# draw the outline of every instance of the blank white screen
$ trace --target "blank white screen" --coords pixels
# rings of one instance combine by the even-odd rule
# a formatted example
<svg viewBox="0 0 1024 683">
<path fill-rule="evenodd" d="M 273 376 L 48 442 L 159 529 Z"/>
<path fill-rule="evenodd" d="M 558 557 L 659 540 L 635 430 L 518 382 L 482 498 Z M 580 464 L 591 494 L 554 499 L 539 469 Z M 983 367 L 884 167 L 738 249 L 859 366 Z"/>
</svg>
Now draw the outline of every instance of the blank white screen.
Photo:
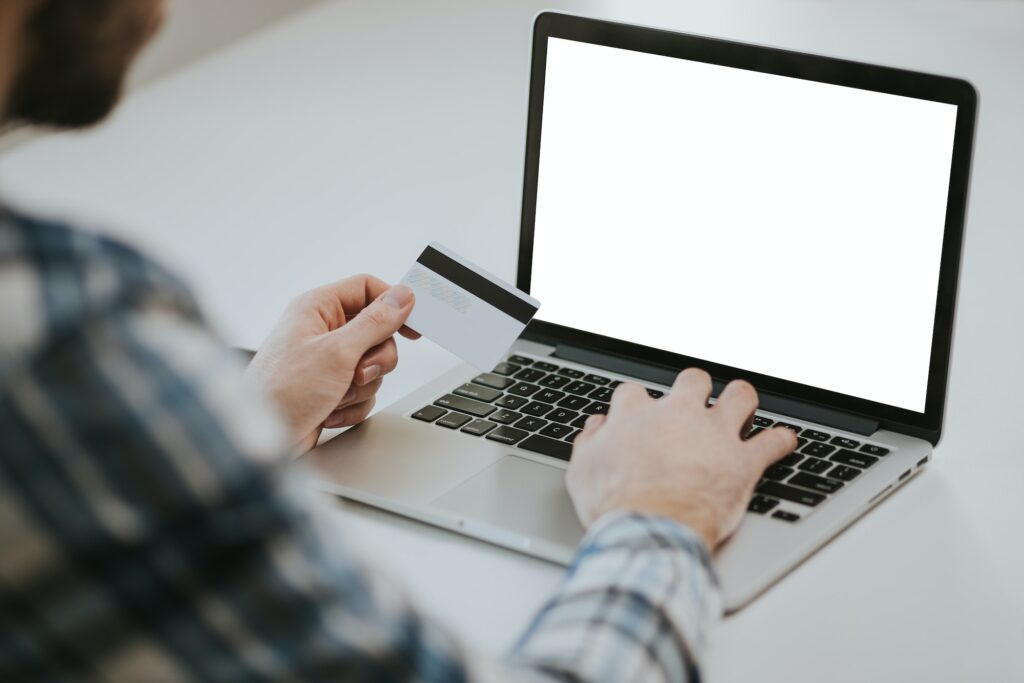
<svg viewBox="0 0 1024 683">
<path fill-rule="evenodd" d="M 548 46 L 531 291 L 543 304 L 540 317 L 546 321 L 916 411 L 924 412 L 956 115 L 956 106 L 553 38 Z"/>
</svg>

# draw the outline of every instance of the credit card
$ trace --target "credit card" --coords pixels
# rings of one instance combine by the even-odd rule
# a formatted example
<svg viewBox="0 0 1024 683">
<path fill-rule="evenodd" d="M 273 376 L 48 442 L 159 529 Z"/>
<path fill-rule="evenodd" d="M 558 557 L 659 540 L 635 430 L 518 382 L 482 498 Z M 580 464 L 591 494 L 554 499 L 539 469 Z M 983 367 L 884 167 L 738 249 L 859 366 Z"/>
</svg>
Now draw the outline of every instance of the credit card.
<svg viewBox="0 0 1024 683">
<path fill-rule="evenodd" d="M 481 370 L 489 371 L 504 358 L 512 345 L 539 310 L 540 302 L 439 244 L 430 243 L 412 266 L 401 282 L 412 289 L 416 297 L 416 303 L 406 325 Z"/>
</svg>

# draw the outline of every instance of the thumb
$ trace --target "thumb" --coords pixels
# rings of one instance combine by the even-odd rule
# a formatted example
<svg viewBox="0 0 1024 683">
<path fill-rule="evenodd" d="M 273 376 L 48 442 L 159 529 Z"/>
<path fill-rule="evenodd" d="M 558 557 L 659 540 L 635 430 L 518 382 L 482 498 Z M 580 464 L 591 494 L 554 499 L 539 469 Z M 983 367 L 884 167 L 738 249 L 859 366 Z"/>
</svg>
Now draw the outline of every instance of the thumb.
<svg viewBox="0 0 1024 683">
<path fill-rule="evenodd" d="M 759 434 L 748 441 L 748 443 L 755 445 L 761 460 L 759 472 L 763 470 L 785 456 L 793 452 L 797 448 L 798 444 L 795 434 L 792 430 L 782 427 L 775 427 Z"/>
<path fill-rule="evenodd" d="M 411 289 L 403 285 L 397 285 L 383 294 L 344 325 L 330 334 L 348 351 L 354 353 L 357 360 L 371 348 L 390 338 L 402 327 L 412 311 L 415 297 Z"/>
</svg>

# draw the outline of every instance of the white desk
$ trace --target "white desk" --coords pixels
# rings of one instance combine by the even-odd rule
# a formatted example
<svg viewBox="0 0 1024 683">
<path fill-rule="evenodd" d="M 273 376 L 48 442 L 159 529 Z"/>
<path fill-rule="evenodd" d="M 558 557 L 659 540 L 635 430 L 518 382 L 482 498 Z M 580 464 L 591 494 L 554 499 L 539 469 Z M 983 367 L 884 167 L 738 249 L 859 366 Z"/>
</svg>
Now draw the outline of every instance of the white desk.
<svg viewBox="0 0 1024 683">
<path fill-rule="evenodd" d="M 1024 121 L 1024 3 L 1013 1 L 943 3 L 739 0 L 691 3 L 643 1 L 349 0 L 323 4 L 135 95 L 114 121 L 92 133 L 42 140 L 0 159 L 0 188 L 20 202 L 111 226 L 187 274 L 231 343 L 256 345 L 290 296 L 324 281 L 364 269 L 395 279 L 427 239 L 446 241 L 497 273 L 512 276 L 518 227 L 531 18 L 539 8 L 554 6 L 600 16 L 968 77 L 980 89 L 982 101 L 946 432 L 932 468 L 862 520 L 716 632 L 709 667 L 714 681 L 1024 680 L 1024 591 L 1019 582 L 1024 528 L 1020 491 L 1024 481 L 1018 386 L 1024 379 L 1024 332 L 1017 298 L 1024 289 L 1023 251 Z M 470 641 L 497 652 L 506 647 L 559 579 L 558 568 L 388 515 L 357 509 L 344 523 L 419 599 Z M 427 343 L 403 344 L 403 365 L 383 392 L 387 402 L 455 361 Z"/>
</svg>

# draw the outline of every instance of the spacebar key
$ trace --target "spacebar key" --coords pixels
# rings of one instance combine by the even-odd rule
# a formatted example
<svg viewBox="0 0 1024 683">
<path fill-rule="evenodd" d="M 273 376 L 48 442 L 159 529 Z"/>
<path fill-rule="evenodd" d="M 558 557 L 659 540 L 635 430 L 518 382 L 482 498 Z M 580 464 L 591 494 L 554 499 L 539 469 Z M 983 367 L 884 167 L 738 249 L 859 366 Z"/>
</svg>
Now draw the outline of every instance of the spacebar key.
<svg viewBox="0 0 1024 683">
<path fill-rule="evenodd" d="M 571 458 L 572 444 L 538 435 L 533 435 L 518 444 L 520 448 L 567 461 Z"/>
<path fill-rule="evenodd" d="M 806 491 L 775 482 L 768 481 L 757 487 L 756 493 L 779 498 L 808 506 L 813 507 L 825 500 L 826 496 Z"/>
</svg>

